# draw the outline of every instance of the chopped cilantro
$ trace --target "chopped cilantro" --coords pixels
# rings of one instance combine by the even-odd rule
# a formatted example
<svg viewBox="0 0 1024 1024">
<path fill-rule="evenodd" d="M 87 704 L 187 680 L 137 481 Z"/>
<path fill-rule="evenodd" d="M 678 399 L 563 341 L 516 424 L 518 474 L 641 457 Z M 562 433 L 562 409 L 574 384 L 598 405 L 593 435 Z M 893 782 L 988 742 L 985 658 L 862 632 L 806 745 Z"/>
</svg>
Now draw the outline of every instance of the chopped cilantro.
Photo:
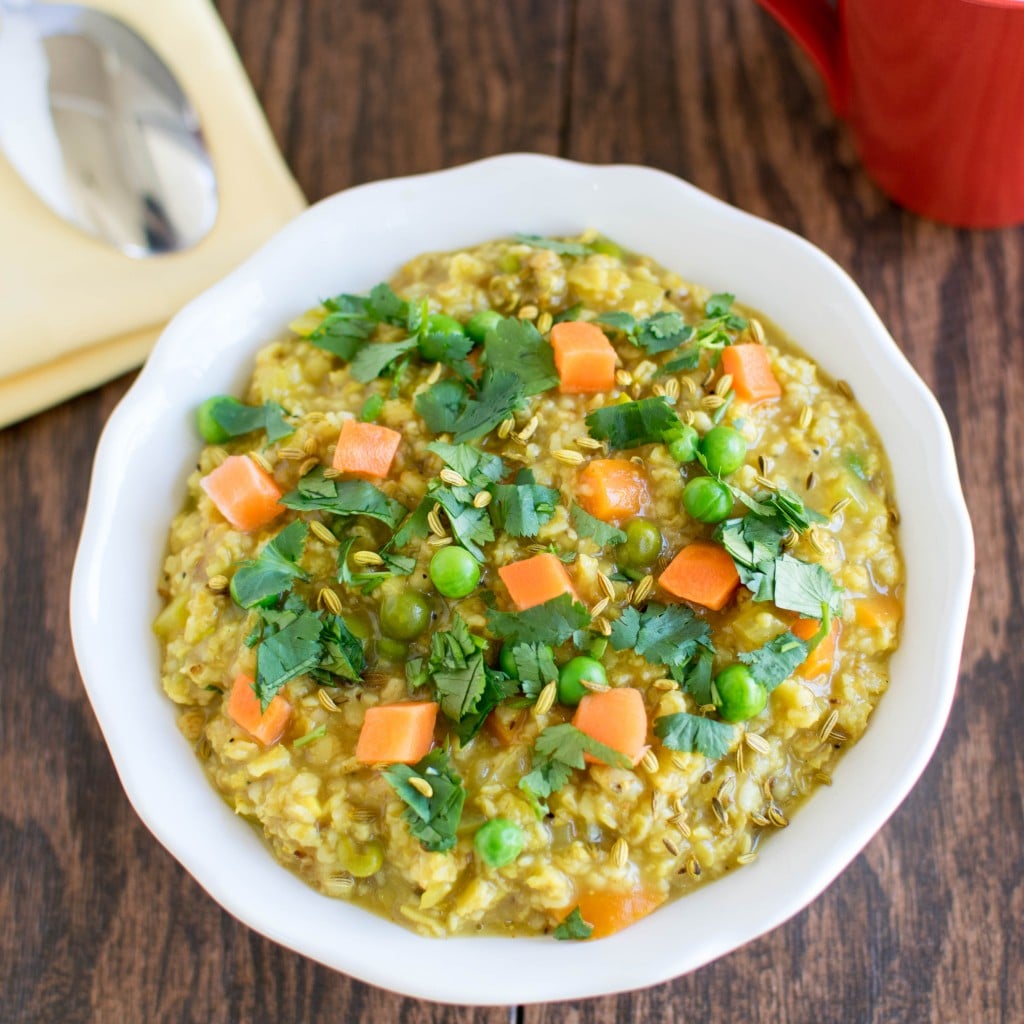
<svg viewBox="0 0 1024 1024">
<path fill-rule="evenodd" d="M 712 695 L 711 690 L 713 678 L 713 666 L 714 652 L 708 647 L 701 647 L 682 672 L 673 669 L 673 676 L 681 681 L 684 690 L 692 696 L 699 706 L 705 706 L 712 703 Z"/>
<path fill-rule="evenodd" d="M 842 594 L 831 575 L 821 564 L 804 562 L 789 555 L 782 555 L 775 563 L 773 600 L 777 607 L 796 612 L 808 618 L 821 618 L 823 607 L 834 614 L 841 611 Z"/>
<path fill-rule="evenodd" d="M 738 656 L 739 660 L 750 667 L 751 674 L 769 693 L 791 675 L 806 658 L 809 651 L 809 645 L 787 630 L 777 636 L 760 648 L 750 652 L 741 652 Z"/>
<path fill-rule="evenodd" d="M 364 422 L 374 422 L 379 416 L 383 408 L 384 400 L 382 396 L 375 394 L 368 397 L 363 404 L 359 415 L 359 419 Z"/>
<path fill-rule="evenodd" d="M 418 345 L 421 356 L 428 360 L 445 364 L 454 368 L 465 378 L 472 379 L 473 369 L 466 359 L 474 345 L 473 340 L 462 330 L 456 329 L 459 325 L 448 327 L 444 318 L 434 318 L 432 328 L 429 320 L 425 320 L 418 336 Z"/>
<path fill-rule="evenodd" d="M 583 769 L 585 765 L 584 753 L 589 754 L 614 767 L 629 768 L 631 763 L 625 755 L 599 742 L 568 723 L 546 727 L 539 735 L 534 743 L 531 771 L 519 781 L 519 786 L 542 806 L 547 797 L 562 788 L 569 780 L 574 769 Z"/>
<path fill-rule="evenodd" d="M 349 537 L 338 548 L 338 581 L 368 594 L 385 580 L 393 576 L 408 576 L 415 569 L 416 561 L 413 557 L 397 554 L 383 548 L 379 553 L 384 563 L 383 567 L 363 572 L 352 572 L 348 562 L 349 553 L 355 541 L 355 537 Z"/>
<path fill-rule="evenodd" d="M 583 919 L 579 906 L 576 906 L 561 922 L 554 930 L 553 937 L 558 940 L 584 940 L 590 938 L 594 927 Z"/>
<path fill-rule="evenodd" d="M 365 301 L 365 309 L 376 320 L 389 323 L 398 326 L 404 324 L 408 315 L 408 304 L 398 297 L 388 284 L 380 283 L 371 290 L 368 297 Z"/>
<path fill-rule="evenodd" d="M 684 672 L 691 659 L 699 652 L 699 647 L 710 648 L 710 628 L 706 621 L 697 617 L 686 604 L 663 606 L 656 603 L 651 603 L 641 612 L 633 606 L 628 606 L 620 617 L 612 625 L 610 641 L 615 650 L 633 649 L 652 663 L 667 665 L 675 674 Z"/>
<path fill-rule="evenodd" d="M 518 374 L 505 370 L 495 371 L 489 367 L 484 373 L 480 389 L 475 398 L 468 399 L 465 407 L 453 425 L 454 439 L 456 443 L 472 440 L 482 436 L 496 427 L 520 407 L 524 398 L 523 384 Z"/>
<path fill-rule="evenodd" d="M 576 303 L 554 316 L 552 322 L 557 323 L 575 321 L 579 316 L 582 311 L 582 303 Z"/>
<path fill-rule="evenodd" d="M 470 552 L 477 561 L 483 563 L 484 557 L 480 545 L 494 540 L 494 535 L 489 515 L 486 510 L 461 502 L 451 488 L 442 486 L 428 492 L 425 501 L 440 504 L 447 516 L 455 540 Z"/>
<path fill-rule="evenodd" d="M 365 345 L 376 329 L 376 323 L 365 316 L 365 306 L 358 309 L 336 309 L 330 312 L 306 339 L 315 346 L 331 353 L 346 362 L 351 361 L 358 351 Z"/>
<path fill-rule="evenodd" d="M 362 383 L 367 383 L 375 379 L 389 366 L 402 356 L 415 348 L 417 343 L 415 338 L 408 338 L 397 341 L 368 344 L 357 353 L 351 363 L 351 374 L 354 379 Z"/>
<path fill-rule="evenodd" d="M 306 673 L 321 684 L 336 684 L 336 676 L 355 682 L 366 665 L 361 643 L 349 631 L 339 616 L 313 612 L 296 595 L 291 595 L 281 610 L 259 609 L 261 619 L 253 633 L 253 644 L 258 644 L 256 653 L 257 673 L 255 691 L 264 711 L 276 693 L 290 680 Z"/>
<path fill-rule="evenodd" d="M 591 515 L 574 503 L 570 506 L 570 515 L 572 524 L 579 537 L 592 538 L 600 547 L 623 544 L 626 540 L 626 534 L 621 530 Z"/>
<path fill-rule="evenodd" d="M 612 312 L 603 314 L 597 318 L 599 323 L 605 324 L 626 335 L 631 341 L 650 355 L 656 355 L 676 348 L 693 337 L 694 333 L 693 327 L 685 323 L 680 313 L 672 311 L 662 311 L 654 314 L 650 317 L 638 320 L 627 312 Z"/>
<path fill-rule="evenodd" d="M 558 502 L 559 494 L 558 490 L 535 484 L 532 472 L 524 469 L 520 471 L 514 484 L 496 484 L 491 489 L 493 500 L 488 507 L 494 527 L 514 537 L 535 537 L 541 527 L 551 519 Z"/>
<path fill-rule="evenodd" d="M 300 511 L 324 511 L 342 517 L 363 515 L 379 520 L 394 529 L 407 513 L 405 507 L 366 481 L 358 480 L 348 480 L 338 481 L 325 478 L 322 467 L 318 467 L 300 479 L 297 490 L 288 493 L 280 499 L 280 505 Z"/>
<path fill-rule="evenodd" d="M 210 402 L 209 414 L 218 426 L 231 437 L 237 437 L 261 429 L 266 431 L 268 442 L 273 443 L 295 432 L 295 427 L 288 423 L 284 418 L 288 413 L 279 403 L 268 400 L 260 406 L 249 406 L 232 399 L 226 399 Z"/>
<path fill-rule="evenodd" d="M 698 752 L 709 758 L 716 759 L 723 757 L 727 752 L 734 737 L 734 728 L 726 723 L 682 712 L 656 717 L 654 724 L 654 733 L 661 739 L 664 746 L 669 749 L 684 752 Z"/>
<path fill-rule="evenodd" d="M 502 612 L 491 609 L 487 613 L 488 627 L 497 636 L 515 643 L 544 643 L 556 646 L 565 641 L 576 632 L 585 628 L 590 624 L 591 618 L 585 606 L 574 600 L 570 594 L 564 594 L 521 612 Z"/>
<path fill-rule="evenodd" d="M 612 449 L 625 449 L 662 441 L 668 431 L 680 428 L 682 424 L 677 415 L 663 397 L 652 397 L 636 401 L 602 407 L 587 415 L 585 419 L 590 435 L 599 440 L 607 440 Z"/>
<path fill-rule="evenodd" d="M 310 743 L 325 736 L 327 731 L 325 723 L 322 723 L 309 732 L 294 741 L 293 746 L 296 748 L 301 748 Z"/>
<path fill-rule="evenodd" d="M 457 445 L 436 441 L 428 444 L 427 449 L 438 455 L 447 466 L 455 471 L 467 481 L 467 487 L 453 487 L 452 491 L 460 501 L 471 502 L 477 493 L 500 479 L 505 473 L 505 464 L 501 458 L 466 444 Z"/>
<path fill-rule="evenodd" d="M 452 432 L 465 409 L 468 398 L 467 388 L 462 382 L 449 378 L 437 382 L 426 390 L 417 395 L 414 402 L 416 410 L 424 420 L 429 430 L 436 434 Z"/>
<path fill-rule="evenodd" d="M 551 345 L 540 334 L 532 322 L 513 318 L 502 318 L 486 336 L 484 346 L 487 365 L 495 373 L 505 371 L 515 374 L 522 382 L 523 394 L 528 397 L 549 389 L 557 385 L 560 379 L 554 364 L 554 354 Z"/>
<path fill-rule="evenodd" d="M 736 497 L 760 518 L 770 520 L 779 520 L 799 533 L 803 533 L 813 524 L 823 524 L 828 522 L 828 518 L 815 510 L 807 508 L 801 497 L 788 488 L 780 488 L 776 491 L 760 492 L 751 497 L 738 489 L 732 488 Z"/>
<path fill-rule="evenodd" d="M 456 831 L 460 822 L 466 794 L 459 776 L 450 765 L 447 753 L 439 749 L 430 753 L 414 766 L 396 764 L 383 772 L 383 776 L 407 806 L 402 816 L 413 835 L 427 851 L 440 852 L 452 849 L 456 843 Z M 418 778 L 427 783 L 433 795 L 428 798 L 409 783 L 411 778 Z"/>
<path fill-rule="evenodd" d="M 296 520 L 285 528 L 267 543 L 255 559 L 241 563 L 231 581 L 230 590 L 232 598 L 243 608 L 251 608 L 263 601 L 277 596 L 289 589 L 296 578 L 304 580 L 310 578 L 297 564 L 302 555 L 308 529 L 305 523 Z"/>
<path fill-rule="evenodd" d="M 536 700 L 544 686 L 558 678 L 558 669 L 554 661 L 550 647 L 546 644 L 528 643 L 515 644 L 512 650 L 512 656 L 519 678 L 521 690 L 527 697 Z"/>
</svg>

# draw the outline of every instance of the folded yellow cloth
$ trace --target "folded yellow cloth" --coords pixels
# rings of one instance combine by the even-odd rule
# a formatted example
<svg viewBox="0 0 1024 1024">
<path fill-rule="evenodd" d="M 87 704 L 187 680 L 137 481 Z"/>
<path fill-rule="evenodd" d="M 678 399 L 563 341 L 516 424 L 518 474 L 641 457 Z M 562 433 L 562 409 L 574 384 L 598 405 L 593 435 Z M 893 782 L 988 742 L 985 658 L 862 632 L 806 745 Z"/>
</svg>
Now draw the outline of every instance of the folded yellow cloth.
<svg viewBox="0 0 1024 1024">
<path fill-rule="evenodd" d="M 195 248 L 175 254 L 135 260 L 65 224 L 27 186 L 0 155 L 0 405 L 1 427 L 106 381 L 141 363 L 168 319 L 193 297 L 226 274 L 304 206 L 304 198 L 282 160 L 232 44 L 209 0 L 91 0 L 90 6 L 107 11 L 137 29 L 172 69 L 198 113 L 218 177 L 219 209 L 213 229 Z"/>
</svg>

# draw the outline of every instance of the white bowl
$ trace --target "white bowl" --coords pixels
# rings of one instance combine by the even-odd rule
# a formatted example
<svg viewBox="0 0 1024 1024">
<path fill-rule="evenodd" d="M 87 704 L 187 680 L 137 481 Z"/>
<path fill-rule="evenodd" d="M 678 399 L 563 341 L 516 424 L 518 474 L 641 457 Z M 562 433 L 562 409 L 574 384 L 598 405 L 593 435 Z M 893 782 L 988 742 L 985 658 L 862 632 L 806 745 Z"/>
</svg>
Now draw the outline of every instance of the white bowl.
<svg viewBox="0 0 1024 1024">
<path fill-rule="evenodd" d="M 531 155 L 509 155 L 446 171 L 362 186 L 322 201 L 297 218 L 235 272 L 186 307 L 168 326 L 137 381 L 113 413 L 99 445 L 72 585 L 71 612 L 75 651 L 86 687 L 128 797 L 151 831 L 224 909 L 286 947 L 368 982 L 412 996 L 469 1004 L 523 1003 L 594 996 L 650 985 L 694 969 L 776 927 L 819 895 L 882 826 L 918 779 L 937 743 L 952 703 L 973 572 L 973 542 L 948 429 L 937 404 L 853 281 L 823 253 L 794 234 L 737 210 L 662 172 L 631 166 L 596 167 Z M 426 939 L 348 903 L 321 896 L 278 865 L 252 827 L 231 812 L 211 787 L 175 724 L 175 711 L 160 687 L 158 648 L 150 627 L 158 608 L 156 588 L 170 518 L 180 505 L 199 445 L 193 426 L 194 407 L 211 393 L 238 391 L 250 375 L 253 354 L 321 295 L 368 289 L 418 252 L 459 248 L 517 232 L 570 235 L 590 226 L 699 283 L 730 292 L 772 318 L 832 375 L 848 381 L 884 440 L 895 478 L 907 579 L 902 645 L 892 660 L 891 685 L 861 741 L 841 759 L 831 788 L 818 790 L 785 831 L 771 837 L 755 863 L 687 896 L 600 944 L 500 938 Z"/>
</svg>

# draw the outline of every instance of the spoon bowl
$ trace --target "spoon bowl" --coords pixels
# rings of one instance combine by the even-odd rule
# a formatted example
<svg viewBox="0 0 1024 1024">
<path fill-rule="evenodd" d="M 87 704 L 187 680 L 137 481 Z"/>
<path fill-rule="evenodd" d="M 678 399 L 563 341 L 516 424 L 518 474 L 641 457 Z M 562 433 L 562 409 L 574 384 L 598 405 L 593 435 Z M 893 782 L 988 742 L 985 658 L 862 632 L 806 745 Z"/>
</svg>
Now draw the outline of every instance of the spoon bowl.
<svg viewBox="0 0 1024 1024">
<path fill-rule="evenodd" d="M 196 245 L 211 229 L 219 206 L 215 171 L 195 110 L 168 67 L 145 40 L 123 22 L 107 14 L 73 4 L 16 3 L 0 0 L 0 149 L 35 194 L 68 223 L 136 258 L 176 252 Z"/>
</svg>

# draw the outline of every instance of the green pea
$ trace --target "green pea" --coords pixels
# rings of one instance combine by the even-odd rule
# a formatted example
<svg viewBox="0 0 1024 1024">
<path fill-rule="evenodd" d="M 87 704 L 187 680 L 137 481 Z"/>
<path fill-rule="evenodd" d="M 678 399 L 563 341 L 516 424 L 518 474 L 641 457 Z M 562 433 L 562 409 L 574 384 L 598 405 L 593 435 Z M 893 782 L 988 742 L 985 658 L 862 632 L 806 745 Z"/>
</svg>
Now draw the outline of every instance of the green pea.
<svg viewBox="0 0 1024 1024">
<path fill-rule="evenodd" d="M 408 644 L 404 642 L 383 635 L 377 642 L 377 652 L 384 659 L 394 662 L 399 662 L 404 660 L 408 654 Z"/>
<path fill-rule="evenodd" d="M 233 435 L 223 428 L 216 418 L 218 410 L 227 406 L 234 406 L 239 407 L 244 404 L 235 397 L 224 395 L 216 395 L 207 399 L 198 406 L 196 414 L 198 430 L 203 440 L 210 444 L 221 444 L 230 439 Z"/>
<path fill-rule="evenodd" d="M 587 656 L 577 656 L 565 664 L 559 672 L 558 687 L 558 698 L 561 703 L 568 706 L 576 706 L 589 691 L 582 685 L 583 681 L 607 685 L 607 676 L 603 665 L 595 659 Z"/>
<path fill-rule="evenodd" d="M 439 593 L 445 597 L 456 599 L 465 597 L 474 590 L 480 580 L 480 567 L 471 554 L 464 548 L 454 545 L 439 549 L 432 557 L 429 567 L 429 575 Z"/>
<path fill-rule="evenodd" d="M 502 319 L 501 314 L 495 310 L 489 309 L 479 311 L 472 316 L 466 325 L 466 331 L 475 342 L 483 342 L 488 332 L 493 329 Z"/>
<path fill-rule="evenodd" d="M 357 878 L 366 878 L 376 873 L 383 865 L 383 847 L 378 841 L 371 841 L 358 850 L 347 837 L 343 837 L 338 841 L 337 850 L 337 857 L 339 865 L 350 874 Z"/>
<path fill-rule="evenodd" d="M 663 538 L 660 529 L 653 523 L 646 519 L 638 518 L 629 522 L 625 529 L 626 541 L 618 549 L 619 560 L 630 568 L 641 568 L 651 566 L 661 553 Z"/>
<path fill-rule="evenodd" d="M 431 616 L 431 609 L 428 600 L 418 591 L 409 589 L 390 593 L 383 599 L 380 609 L 380 628 L 384 635 L 397 640 L 411 640 L 422 634 L 429 624 Z"/>
<path fill-rule="evenodd" d="M 709 430 L 700 443 L 700 450 L 709 473 L 716 476 L 725 476 L 734 472 L 742 466 L 746 457 L 747 445 L 742 435 L 732 427 L 724 426 L 716 426 Z"/>
<path fill-rule="evenodd" d="M 693 427 L 684 424 L 670 432 L 665 438 L 669 453 L 676 462 L 683 464 L 693 461 L 696 457 L 699 445 L 699 435 Z"/>
<path fill-rule="evenodd" d="M 726 668 L 715 677 L 712 686 L 712 699 L 722 718 L 728 722 L 740 722 L 754 717 L 764 710 L 767 702 L 767 692 L 764 686 L 755 680 L 749 669 L 743 664 L 735 664 Z"/>
<path fill-rule="evenodd" d="M 521 854 L 525 841 L 525 836 L 521 827 L 516 823 L 504 818 L 495 818 L 482 825 L 474 837 L 474 845 L 482 860 L 491 867 L 499 868 L 515 860 Z"/>
<path fill-rule="evenodd" d="M 513 679 L 519 679 L 519 672 L 513 654 L 513 644 L 509 643 L 504 643 L 500 649 L 499 658 L 499 669 Z"/>
<path fill-rule="evenodd" d="M 702 476 L 691 479 L 686 485 L 683 492 L 683 505 L 688 514 L 696 520 L 707 523 L 717 523 L 727 518 L 733 508 L 733 498 L 729 487 L 721 481 L 709 476 Z"/>
<path fill-rule="evenodd" d="M 509 274 L 517 273 L 521 265 L 518 254 L 507 252 L 501 255 L 498 260 L 499 269 L 504 273 Z"/>
</svg>

